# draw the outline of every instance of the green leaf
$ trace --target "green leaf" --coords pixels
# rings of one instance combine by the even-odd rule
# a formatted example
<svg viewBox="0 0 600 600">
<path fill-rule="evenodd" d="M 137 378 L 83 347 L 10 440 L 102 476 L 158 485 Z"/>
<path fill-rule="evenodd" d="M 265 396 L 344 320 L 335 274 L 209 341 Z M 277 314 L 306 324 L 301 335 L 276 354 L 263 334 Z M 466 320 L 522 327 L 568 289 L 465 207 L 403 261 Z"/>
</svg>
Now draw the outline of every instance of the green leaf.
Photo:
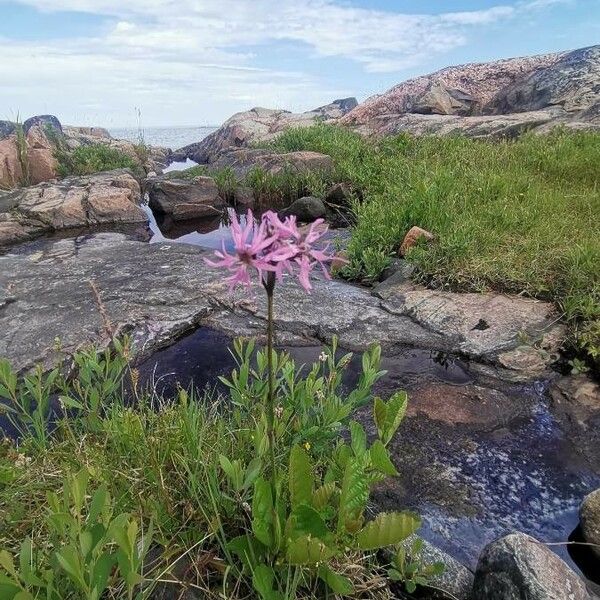
<svg viewBox="0 0 600 600">
<path fill-rule="evenodd" d="M 260 477 L 256 481 L 254 485 L 254 491 L 252 507 L 252 528 L 256 538 L 266 546 L 270 548 L 274 545 L 273 525 L 274 511 L 271 486 L 264 478 Z"/>
<path fill-rule="evenodd" d="M 60 399 L 62 405 L 68 408 L 75 408 L 79 410 L 83 410 L 84 406 L 78 401 L 71 397 L 67 396 L 61 396 Z"/>
<path fill-rule="evenodd" d="M 384 401 L 379 397 L 375 397 L 373 411 L 374 409 L 374 419 L 378 432 L 379 437 L 382 437 L 384 429 L 387 412 L 387 407 Z"/>
<path fill-rule="evenodd" d="M 61 567 L 73 580 L 75 582 L 80 585 L 82 581 L 81 567 L 78 555 L 72 546 L 67 546 L 56 552 L 56 557 Z"/>
<path fill-rule="evenodd" d="M 227 476 L 231 484 L 236 491 L 241 489 L 242 485 L 242 472 L 240 462 L 236 460 L 232 463 L 225 455 L 219 454 L 219 460 L 221 467 Z"/>
<path fill-rule="evenodd" d="M 12 556 L 7 550 L 2 550 L 0 553 L 0 564 L 8 573 L 14 577 L 17 582 L 19 579 L 17 572 L 14 565 L 14 561 Z"/>
<path fill-rule="evenodd" d="M 343 477 L 338 518 L 338 531 L 341 531 L 357 521 L 362 514 L 368 500 L 369 492 L 368 478 L 365 475 L 365 462 L 364 458 L 350 458 L 346 464 Z"/>
<path fill-rule="evenodd" d="M 109 502 L 109 493 L 106 484 L 102 484 L 96 491 L 93 496 L 90 505 L 88 516 L 88 522 L 95 522 L 102 513 Z"/>
<path fill-rule="evenodd" d="M 249 462 L 245 472 L 245 477 L 243 485 L 243 489 L 247 489 L 252 486 L 260 474 L 262 463 L 261 459 L 258 456 Z"/>
<path fill-rule="evenodd" d="M 310 565 L 326 561 L 333 556 L 333 550 L 324 544 L 320 539 L 309 536 L 301 536 L 293 540 L 289 541 L 287 551 L 287 559 L 290 564 L 297 565 Z"/>
<path fill-rule="evenodd" d="M 356 539 L 358 548 L 365 550 L 371 550 L 380 548 L 394 544 L 400 543 L 414 533 L 421 525 L 421 520 L 416 514 L 409 512 L 395 512 L 393 513 L 380 513 L 374 520 L 370 522 L 357 534 Z"/>
<path fill-rule="evenodd" d="M 315 491 L 312 496 L 312 504 L 317 510 L 321 510 L 325 508 L 336 489 L 336 486 L 334 480 L 323 485 L 316 490 Z"/>
<path fill-rule="evenodd" d="M 354 593 L 354 587 L 351 581 L 347 578 L 334 572 L 327 565 L 321 565 L 318 570 L 318 577 L 327 584 L 332 591 L 336 594 L 344 596 L 345 595 L 350 595 Z"/>
<path fill-rule="evenodd" d="M 273 585 L 275 577 L 275 574 L 272 567 L 262 564 L 255 567 L 252 579 L 253 585 L 255 589 L 263 600 L 282 600 L 283 596 L 281 593 L 273 589 Z"/>
<path fill-rule="evenodd" d="M 247 569 L 252 572 L 256 566 L 266 555 L 266 548 L 259 540 L 248 534 L 247 534 L 236 537 L 227 543 L 227 548 L 232 552 L 239 557 L 242 562 Z"/>
<path fill-rule="evenodd" d="M 297 507 L 292 514 L 295 532 L 299 534 L 310 535 L 324 539 L 328 536 L 329 532 L 321 515 L 312 507 L 304 504 Z"/>
<path fill-rule="evenodd" d="M 349 425 L 350 430 L 351 434 L 351 446 L 355 456 L 360 456 L 364 454 L 366 450 L 366 434 L 364 429 L 361 424 L 355 421 L 351 421 Z"/>
<path fill-rule="evenodd" d="M 406 414 L 407 406 L 407 394 L 403 391 L 399 391 L 394 394 L 387 403 L 385 423 L 384 422 L 382 442 L 387 445 L 392 438 Z"/>
<path fill-rule="evenodd" d="M 372 466 L 381 472 L 387 475 L 394 476 L 398 474 L 394 465 L 391 461 L 387 450 L 381 440 L 376 440 L 371 447 L 369 451 Z"/>
<path fill-rule="evenodd" d="M 292 447 L 290 454 L 289 473 L 289 485 L 291 505 L 293 509 L 302 504 L 311 504 L 314 483 L 313 468 L 308 455 L 304 449 L 298 445 Z"/>
</svg>

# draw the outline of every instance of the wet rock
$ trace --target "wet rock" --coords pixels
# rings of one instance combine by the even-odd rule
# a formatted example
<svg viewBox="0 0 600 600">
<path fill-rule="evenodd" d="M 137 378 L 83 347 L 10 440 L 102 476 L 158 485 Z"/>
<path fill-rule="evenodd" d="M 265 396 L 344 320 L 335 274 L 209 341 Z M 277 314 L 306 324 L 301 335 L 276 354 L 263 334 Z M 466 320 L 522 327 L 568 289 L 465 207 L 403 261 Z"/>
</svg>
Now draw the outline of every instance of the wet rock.
<svg viewBox="0 0 600 600">
<path fill-rule="evenodd" d="M 53 231 L 76 227 L 91 227 L 102 224 L 113 223 L 140 223 L 148 221 L 145 212 L 140 208 L 141 196 L 140 186 L 129 170 L 124 169 L 80 177 L 70 177 L 55 183 L 44 183 L 16 190 L 4 195 L 0 199 L 0 247 L 7 246 Z"/>
<path fill-rule="evenodd" d="M 563 377 L 553 382 L 550 389 L 554 410 L 570 419 L 574 424 L 586 430 L 592 429 L 597 426 L 597 421 L 600 416 L 600 385 L 585 374 L 580 374 L 576 376 Z"/>
<path fill-rule="evenodd" d="M 584 373 L 576 376 L 562 377 L 553 381 L 550 386 L 550 396 L 553 413 L 570 439 L 581 448 L 589 461 L 593 464 L 600 464 L 600 385 Z"/>
<path fill-rule="evenodd" d="M 580 515 L 581 531 L 586 542 L 597 545 L 591 548 L 596 555 L 600 560 L 600 488 L 586 496 L 580 508 Z"/>
<path fill-rule="evenodd" d="M 428 242 L 435 239 L 433 234 L 417 226 L 413 226 L 406 234 L 397 254 L 401 257 L 405 256 L 409 250 L 416 246 L 422 241 Z"/>
<path fill-rule="evenodd" d="M 533 538 L 521 533 L 514 533 L 493 542 L 484 549 L 478 563 L 473 588 L 473 600 L 591 600 L 591 597 L 582 581 L 560 558 L 544 545 Z"/>
<path fill-rule="evenodd" d="M 304 127 L 312 125 L 317 121 L 328 120 L 332 121 L 341 117 L 357 105 L 356 98 L 337 100 L 330 104 L 304 113 L 295 114 L 284 110 L 275 110 L 257 107 L 248 111 L 237 113 L 229 119 L 216 131 L 212 133 L 201 141 L 175 151 L 176 160 L 184 160 L 188 158 L 200 164 L 212 163 L 227 149 L 234 148 L 247 147 L 253 143 L 271 140 L 285 130 L 291 127 Z"/>
<path fill-rule="evenodd" d="M 309 223 L 326 216 L 327 212 L 325 205 L 322 200 L 313 196 L 306 196 L 296 200 L 282 212 L 282 216 L 296 216 L 299 222 Z"/>
<path fill-rule="evenodd" d="M 229 151 L 224 153 L 210 165 L 210 170 L 217 170 L 225 168 L 231 168 L 238 179 L 242 179 L 253 169 L 258 168 L 272 175 L 278 174 L 284 171 L 295 172 L 319 171 L 323 172 L 333 170 L 333 160 L 327 155 L 309 151 L 302 151 L 286 153 L 271 152 L 260 149 L 239 149 Z"/>
<path fill-rule="evenodd" d="M 438 562 L 442 562 L 445 567 L 444 572 L 434 577 L 429 580 L 430 585 L 434 586 L 451 594 L 459 600 L 470 600 L 474 578 L 474 574 L 462 564 L 441 549 L 426 540 L 422 540 L 422 549 L 420 557 L 424 565 L 429 565 Z M 402 544 L 409 552 L 412 545 L 417 536 L 413 534 Z"/>
<path fill-rule="evenodd" d="M 263 335 L 267 307 L 263 295 L 230 297 L 221 271 L 206 266 L 202 258 L 212 253 L 182 244 L 146 244 L 112 238 L 92 236 L 77 243 L 75 256 L 73 242 L 50 242 L 42 256 L 35 258 L 25 255 L 0 257 L 2 284 L 15 301 L 0 311 L 0 328 L 6 333 L 0 342 L 0 355 L 13 359 L 19 368 L 46 356 L 56 336 L 68 338 L 63 345 L 67 350 L 96 338 L 94 305 L 90 304 L 87 280 L 94 279 L 108 299 L 107 309 L 114 323 L 127 327 L 144 338 L 144 332 L 154 332 L 150 337 L 168 341 L 203 318 L 221 330 L 239 335 Z M 411 285 L 401 285 L 383 301 L 372 296 L 368 290 L 335 280 L 328 282 L 315 272 L 313 293 L 309 296 L 288 276 L 278 287 L 278 298 L 275 316 L 279 336 L 305 341 L 329 341 L 337 334 L 341 345 L 350 349 L 364 349 L 376 340 L 388 348 L 403 344 L 440 351 L 456 352 L 496 365 L 498 353 L 518 345 L 518 332 L 524 330 L 537 334 L 558 328 L 553 307 L 549 304 L 493 294 L 456 294 L 434 291 Z M 491 325 L 487 331 L 472 328 L 483 316 Z M 526 380 L 531 375 L 525 370 L 514 372 Z"/>
<path fill-rule="evenodd" d="M 147 189 L 149 196 L 149 204 L 152 209 L 161 214 L 170 215 L 174 221 L 179 221 L 201 217 L 220 215 L 226 207 L 226 203 L 219 194 L 219 190 L 213 178 L 201 176 L 191 180 L 167 178 L 157 178 L 150 180 L 147 185 Z"/>
</svg>

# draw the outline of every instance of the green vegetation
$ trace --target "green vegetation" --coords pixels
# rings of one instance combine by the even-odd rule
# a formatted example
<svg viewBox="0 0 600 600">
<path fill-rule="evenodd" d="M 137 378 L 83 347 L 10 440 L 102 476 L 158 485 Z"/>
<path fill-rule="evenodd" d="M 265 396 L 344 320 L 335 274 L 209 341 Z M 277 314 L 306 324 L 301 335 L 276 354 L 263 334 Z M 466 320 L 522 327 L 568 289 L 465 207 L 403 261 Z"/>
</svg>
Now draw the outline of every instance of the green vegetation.
<svg viewBox="0 0 600 600">
<path fill-rule="evenodd" d="M 229 392 L 223 397 L 180 390 L 176 398 L 164 399 L 139 387 L 139 373 L 129 368 L 130 342 L 126 339 L 111 352 L 81 351 L 75 357 L 75 374 L 67 379 L 58 368 L 45 375 L 40 368 L 20 381 L 5 360 L 0 362 L 0 404 L 22 437 L 18 447 L 6 441 L 0 447 L 0 597 L 9 600 L 52 599 L 147 598 L 164 586 L 179 584 L 207 598 L 259 598 L 263 600 L 323 598 L 360 589 L 362 598 L 391 598 L 391 579 L 403 581 L 409 590 L 439 571 L 439 565 L 428 566 L 412 559 L 399 562 L 402 553 L 397 546 L 389 576 L 375 560 L 374 549 L 399 544 L 418 528 L 421 520 L 413 513 L 382 513 L 370 522 L 364 518 L 371 485 L 397 473 L 386 447 L 405 416 L 407 397 L 400 391 L 386 401 L 371 396 L 372 385 L 382 376 L 378 346 L 363 354 L 362 372 L 353 391 L 342 392 L 341 379 L 352 355 L 339 356 L 335 346 L 325 349 L 317 363 L 301 370 L 286 353 L 273 353 L 275 406 L 275 468 L 272 472 L 265 404 L 268 385 L 268 354 L 250 342 L 236 341 L 233 350 L 238 365 L 229 378 L 221 378 Z M 356 407 L 372 403 L 377 438 L 369 444 L 363 426 L 349 419 Z M 276 483 L 276 504 L 267 481 L 273 476 Z M 58 396 L 60 406 L 53 412 L 51 398 Z M 127 402 L 123 388 L 131 390 Z"/>
<path fill-rule="evenodd" d="M 117 149 L 111 147 L 105 144 L 98 143 L 79 147 L 71 151 L 59 145 L 55 151 L 55 157 L 58 162 L 58 171 L 61 177 L 65 177 L 69 175 L 87 175 L 102 171 L 106 171 L 123 168 L 128 168 L 137 173 L 140 173 L 140 165 L 131 157 Z"/>
<path fill-rule="evenodd" d="M 593 359 L 600 360 L 600 193 L 598 166 L 600 162 L 600 133 L 558 131 L 546 136 L 526 135 L 516 140 L 500 141 L 473 140 L 460 137 L 433 137 L 413 138 L 405 134 L 373 142 L 341 128 L 322 124 L 309 128 L 289 129 L 270 146 L 281 151 L 312 150 L 329 154 L 335 159 L 338 179 L 347 181 L 363 193 L 364 201 L 354 205 L 357 222 L 348 250 L 350 264 L 346 270 L 347 277 L 375 281 L 390 261 L 409 228 L 416 224 L 436 234 L 436 243 L 415 248 L 407 258 L 418 266 L 421 278 L 433 285 L 456 290 L 500 290 L 555 301 L 573 327 L 574 341 Z"/>
<path fill-rule="evenodd" d="M 31 182 L 30 174 L 28 153 L 26 137 L 24 129 L 18 115 L 17 116 L 15 126 L 17 153 L 22 175 L 19 184 L 23 186 L 28 186 Z"/>
</svg>

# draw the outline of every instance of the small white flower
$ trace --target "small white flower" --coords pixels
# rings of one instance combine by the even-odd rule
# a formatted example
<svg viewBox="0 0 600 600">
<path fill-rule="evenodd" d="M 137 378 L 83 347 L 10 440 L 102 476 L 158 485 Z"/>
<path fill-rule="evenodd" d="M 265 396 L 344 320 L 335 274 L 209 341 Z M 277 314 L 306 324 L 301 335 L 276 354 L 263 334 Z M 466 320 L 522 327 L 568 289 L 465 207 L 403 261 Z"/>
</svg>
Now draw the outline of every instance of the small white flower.
<svg viewBox="0 0 600 600">
<path fill-rule="evenodd" d="M 325 352 L 321 352 L 321 353 L 319 356 L 319 360 L 322 362 L 326 362 L 328 358 L 328 356 Z"/>
<path fill-rule="evenodd" d="M 32 460 L 32 458 L 27 456 L 24 454 L 18 454 L 16 459 L 15 462 L 15 466 L 18 468 L 23 468 L 27 466 Z"/>
</svg>

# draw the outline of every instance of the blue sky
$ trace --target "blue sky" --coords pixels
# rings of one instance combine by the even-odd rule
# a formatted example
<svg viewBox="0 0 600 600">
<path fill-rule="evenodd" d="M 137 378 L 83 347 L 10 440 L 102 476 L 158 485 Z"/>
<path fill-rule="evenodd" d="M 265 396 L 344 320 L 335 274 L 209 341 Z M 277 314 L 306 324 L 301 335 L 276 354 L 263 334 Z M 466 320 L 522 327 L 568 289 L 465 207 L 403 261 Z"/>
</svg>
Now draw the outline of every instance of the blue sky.
<svg viewBox="0 0 600 600">
<path fill-rule="evenodd" d="M 44 0 L 0 0 L 0 119 L 44 113 L 56 113 L 64 123 L 112 126 L 135 126 L 138 107 L 144 126 L 218 124 L 235 112 L 257 106 L 306 110 L 340 97 L 356 96 L 360 99 L 383 91 L 403 80 L 453 64 L 571 49 L 600 43 L 600 0 Z"/>
</svg>

